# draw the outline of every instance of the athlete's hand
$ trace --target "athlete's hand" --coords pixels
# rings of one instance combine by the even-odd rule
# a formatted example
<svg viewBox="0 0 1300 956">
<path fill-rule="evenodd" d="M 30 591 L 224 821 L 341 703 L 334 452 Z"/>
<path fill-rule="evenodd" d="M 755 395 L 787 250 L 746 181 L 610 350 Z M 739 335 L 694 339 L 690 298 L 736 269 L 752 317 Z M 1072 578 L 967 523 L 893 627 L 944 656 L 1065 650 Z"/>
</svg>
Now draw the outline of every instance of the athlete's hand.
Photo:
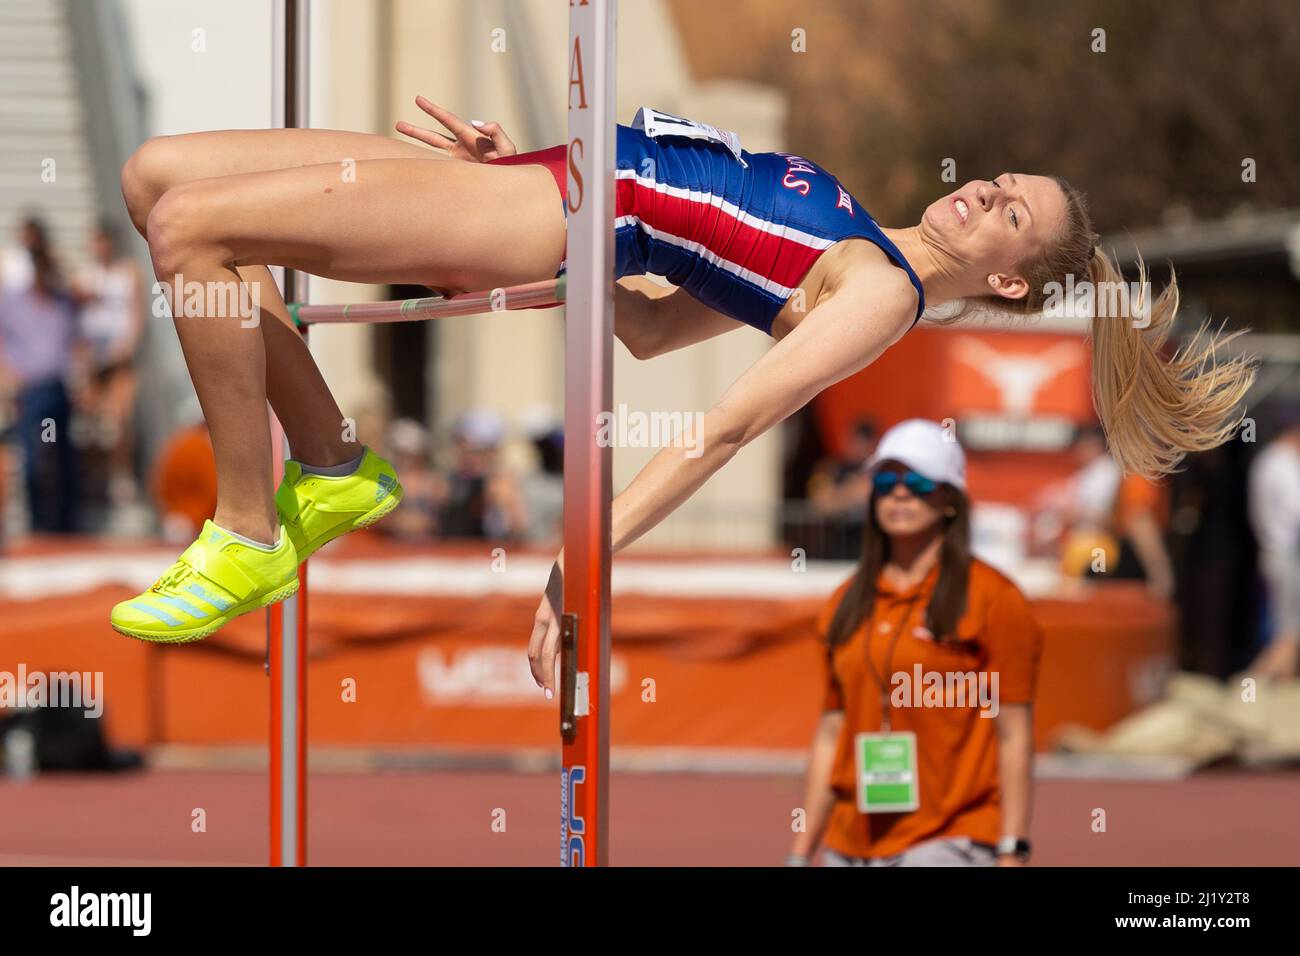
<svg viewBox="0 0 1300 956">
<path fill-rule="evenodd" d="M 445 152 L 449 158 L 475 162 L 484 162 L 518 153 L 515 146 L 497 122 L 466 121 L 422 96 L 417 96 L 415 102 L 420 109 L 438 121 L 452 133 L 454 138 L 402 121 L 394 125 L 398 132 Z"/>
<path fill-rule="evenodd" d="M 528 653 L 531 672 L 540 687 L 544 688 L 548 699 L 553 699 L 555 692 L 556 661 L 559 648 L 560 622 L 563 599 L 562 555 L 553 566 L 546 590 L 535 616 L 533 629 L 529 644 Z"/>
</svg>

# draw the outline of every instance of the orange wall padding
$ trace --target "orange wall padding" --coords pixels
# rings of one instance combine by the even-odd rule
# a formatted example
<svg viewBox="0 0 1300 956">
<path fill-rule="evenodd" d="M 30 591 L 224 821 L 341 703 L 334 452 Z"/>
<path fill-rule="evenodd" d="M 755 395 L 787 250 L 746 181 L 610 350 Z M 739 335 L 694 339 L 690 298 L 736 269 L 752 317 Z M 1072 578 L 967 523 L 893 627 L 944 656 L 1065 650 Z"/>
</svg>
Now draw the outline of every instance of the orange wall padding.
<svg viewBox="0 0 1300 956">
<path fill-rule="evenodd" d="M 524 651 L 537 598 L 500 596 L 459 599 L 327 594 L 312 596 L 308 720 L 313 744 L 491 748 L 558 746 L 556 704 L 546 702 L 527 674 Z M 614 636 L 612 735 L 615 745 L 727 748 L 803 748 L 812 733 L 821 696 L 821 652 L 811 633 L 820 600 L 693 599 L 619 595 L 611 613 Z M 107 610 L 127 592 L 106 586 L 89 594 L 1 605 L 0 670 L 95 670 L 104 672 L 107 730 L 115 743 L 261 744 L 267 737 L 269 683 L 264 671 L 265 615 L 247 615 L 203 643 L 162 648 L 126 639 L 107 628 Z M 1037 740 L 1041 749 L 1066 722 L 1103 729 L 1151 699 L 1172 659 L 1172 613 L 1134 585 L 1106 582 L 1081 601 L 1049 600 L 1033 604 L 1047 634 L 1036 711 Z M 349 681 L 356 684 L 356 702 L 343 700 Z"/>
</svg>

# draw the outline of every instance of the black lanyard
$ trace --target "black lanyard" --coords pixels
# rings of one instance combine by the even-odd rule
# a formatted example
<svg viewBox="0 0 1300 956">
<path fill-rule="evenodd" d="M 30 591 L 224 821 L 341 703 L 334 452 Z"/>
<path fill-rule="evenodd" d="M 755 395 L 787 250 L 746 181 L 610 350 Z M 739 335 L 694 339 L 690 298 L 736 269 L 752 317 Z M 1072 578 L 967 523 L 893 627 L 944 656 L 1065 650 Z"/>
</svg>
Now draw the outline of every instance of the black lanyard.
<svg viewBox="0 0 1300 956">
<path fill-rule="evenodd" d="M 877 671 L 871 656 L 871 639 L 874 634 L 874 626 L 866 641 L 865 650 L 866 663 L 872 678 L 879 686 L 881 697 L 882 729 L 883 733 L 889 733 L 891 728 L 891 709 L 889 687 L 887 680 L 893 673 L 892 665 L 895 648 L 911 615 L 921 598 L 919 588 L 917 593 L 906 602 L 903 613 L 892 634 L 885 658 L 885 678 Z"/>
</svg>

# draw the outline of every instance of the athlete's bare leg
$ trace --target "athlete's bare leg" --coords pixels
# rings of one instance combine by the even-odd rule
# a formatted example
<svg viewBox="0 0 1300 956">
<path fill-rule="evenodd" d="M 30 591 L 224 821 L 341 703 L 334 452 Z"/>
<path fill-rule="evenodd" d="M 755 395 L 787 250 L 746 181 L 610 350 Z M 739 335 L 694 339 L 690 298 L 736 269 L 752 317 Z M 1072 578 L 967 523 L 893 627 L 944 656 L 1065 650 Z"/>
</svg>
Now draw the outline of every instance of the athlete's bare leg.
<svg viewBox="0 0 1300 956">
<path fill-rule="evenodd" d="M 169 283 L 174 275 L 199 284 L 236 282 L 251 267 L 278 264 L 319 275 L 358 282 L 405 282 L 460 289 L 504 286 L 551 277 L 561 261 L 565 236 L 564 220 L 550 174 L 536 166 L 490 166 L 417 158 L 362 159 L 346 167 L 337 162 L 191 180 L 167 189 L 148 215 L 145 227 L 159 280 Z M 281 332 L 205 315 L 183 315 L 176 322 L 185 356 L 210 429 L 218 461 L 218 524 L 259 540 L 273 540 L 278 525 L 271 496 L 269 430 L 265 415 L 267 352 L 281 352 Z M 306 390 L 306 415 L 295 423 L 290 442 L 337 442 L 341 416 L 321 381 Z M 304 347 L 298 360 L 287 364 L 291 381 L 306 366 L 319 378 Z M 298 404 L 277 393 L 277 400 Z"/>
<path fill-rule="evenodd" d="M 341 130 L 236 130 L 205 132 L 153 138 L 141 146 L 123 168 L 122 190 L 134 226 L 145 237 L 148 218 L 154 206 L 169 188 L 194 180 L 259 171 L 313 165 L 375 159 L 424 159 L 434 162 L 446 161 L 427 148 L 377 135 L 343 131 Z M 318 465 L 331 465 L 354 458 L 361 452 L 357 444 L 345 440 L 341 413 L 301 337 L 293 327 L 279 290 L 265 265 L 237 266 L 241 280 L 255 288 L 263 313 L 279 320 L 260 323 L 266 352 L 267 395 L 288 438 L 294 457 Z"/>
</svg>

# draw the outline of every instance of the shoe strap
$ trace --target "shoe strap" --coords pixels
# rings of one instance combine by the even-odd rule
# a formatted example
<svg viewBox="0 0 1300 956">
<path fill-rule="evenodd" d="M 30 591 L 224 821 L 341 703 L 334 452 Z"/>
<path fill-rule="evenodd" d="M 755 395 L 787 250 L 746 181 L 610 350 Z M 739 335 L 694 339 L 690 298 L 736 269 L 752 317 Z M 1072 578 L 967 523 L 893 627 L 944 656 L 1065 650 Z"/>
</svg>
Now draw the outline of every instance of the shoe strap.
<svg viewBox="0 0 1300 956">
<path fill-rule="evenodd" d="M 207 544 L 201 539 L 195 541 L 181 556 L 180 561 L 186 563 L 202 576 L 208 579 L 228 592 L 241 602 L 250 596 L 259 586 L 241 565 L 229 555 L 225 549 L 219 549 Z"/>
<path fill-rule="evenodd" d="M 285 478 L 276 490 L 275 503 L 277 510 L 282 519 L 287 522 L 297 521 L 300 516 L 300 507 L 297 493 L 288 471 L 288 463 L 286 463 L 286 473 Z"/>
</svg>

